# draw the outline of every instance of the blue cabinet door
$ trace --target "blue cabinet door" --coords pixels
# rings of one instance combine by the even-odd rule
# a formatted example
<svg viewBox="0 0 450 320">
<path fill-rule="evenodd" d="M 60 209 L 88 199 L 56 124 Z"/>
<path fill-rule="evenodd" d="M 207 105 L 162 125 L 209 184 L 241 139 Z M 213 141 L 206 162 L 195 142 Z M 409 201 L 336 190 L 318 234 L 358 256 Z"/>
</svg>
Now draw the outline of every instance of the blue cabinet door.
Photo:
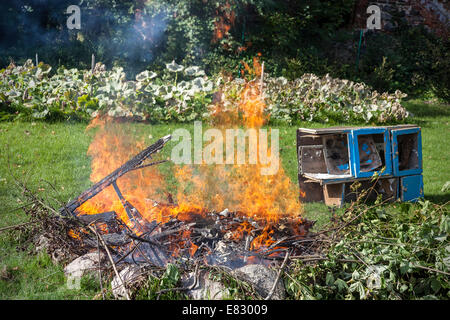
<svg viewBox="0 0 450 320">
<path fill-rule="evenodd" d="M 401 183 L 400 184 L 400 195 L 402 201 L 407 201 L 416 202 L 418 199 L 423 198 L 424 194 L 423 179 L 422 175 L 414 175 L 410 176 L 405 176 L 400 178 Z"/>
<path fill-rule="evenodd" d="M 357 178 L 365 178 L 373 176 L 377 172 L 382 175 L 392 175 L 391 146 L 390 139 L 388 130 L 385 128 L 360 128 L 352 131 L 352 150 L 351 154 L 352 170 L 352 175 Z M 374 157 L 375 153 L 379 153 L 374 148 L 372 143 L 368 143 L 364 142 L 364 139 L 370 139 L 369 137 L 379 139 L 378 143 L 383 143 L 382 153 Z M 384 165 L 375 167 L 374 169 L 370 169 L 373 162 L 381 159 L 382 164 Z M 385 167 L 385 170 L 381 173 L 381 167 Z"/>
<path fill-rule="evenodd" d="M 421 174 L 423 170 L 422 159 L 422 150 L 421 131 L 419 127 L 416 128 L 391 130 L 392 146 L 392 158 L 393 172 L 395 176 L 405 176 Z"/>
</svg>

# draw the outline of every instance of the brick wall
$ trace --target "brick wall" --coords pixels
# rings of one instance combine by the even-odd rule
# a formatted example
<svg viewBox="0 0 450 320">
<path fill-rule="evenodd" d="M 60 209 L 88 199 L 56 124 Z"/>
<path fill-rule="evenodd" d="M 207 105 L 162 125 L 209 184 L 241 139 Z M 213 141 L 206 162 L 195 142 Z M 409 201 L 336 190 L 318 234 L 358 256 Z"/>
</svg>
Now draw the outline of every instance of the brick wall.
<svg viewBox="0 0 450 320">
<path fill-rule="evenodd" d="M 379 6 L 382 13 L 381 17 L 382 29 L 385 31 L 390 31 L 396 28 L 397 24 L 396 20 L 400 19 L 411 25 L 423 25 L 430 30 L 443 37 L 449 37 L 450 21 L 450 4 L 448 0 L 379 0 L 375 1 L 365 0 L 361 0 L 356 2 L 354 13 L 353 26 L 357 28 L 366 28 L 366 22 L 368 15 L 366 12 L 368 6 L 374 4 Z"/>
</svg>

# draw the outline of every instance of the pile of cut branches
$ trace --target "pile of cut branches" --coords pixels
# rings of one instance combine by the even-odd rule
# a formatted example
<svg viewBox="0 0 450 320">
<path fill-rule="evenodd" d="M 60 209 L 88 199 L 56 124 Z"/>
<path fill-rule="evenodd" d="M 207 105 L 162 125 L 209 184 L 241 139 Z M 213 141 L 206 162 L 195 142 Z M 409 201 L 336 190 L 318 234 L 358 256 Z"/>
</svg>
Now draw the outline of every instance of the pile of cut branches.
<svg viewBox="0 0 450 320">
<path fill-rule="evenodd" d="M 450 250 L 449 238 L 450 228 L 450 216 L 447 204 L 441 205 L 432 204 L 428 201 L 420 201 L 416 204 L 398 202 L 388 206 L 381 196 L 373 203 L 366 203 L 369 190 L 360 191 L 356 201 L 349 205 L 342 216 L 334 216 L 323 230 L 311 234 L 305 241 L 314 248 L 314 254 L 295 256 L 287 249 L 282 263 L 277 267 L 277 277 L 273 287 L 279 282 L 284 282 L 289 298 L 298 299 L 448 299 L 450 286 L 449 280 Z M 259 295 L 252 284 L 244 279 L 240 279 L 226 268 L 204 265 L 200 260 L 181 265 L 168 264 L 166 268 L 155 266 L 147 266 L 141 269 L 141 276 L 138 281 L 127 287 L 127 298 L 175 299 L 186 298 L 185 292 L 191 288 L 181 285 L 181 275 L 191 273 L 197 275 L 199 270 L 205 270 L 234 289 L 234 297 L 240 298 L 251 297 L 255 299 L 270 298 L 270 294 L 265 297 Z M 26 205 L 21 207 L 30 217 L 30 221 L 25 225 L 12 226 L 3 229 L 8 230 L 32 228 L 34 234 L 42 234 L 51 239 L 52 246 L 46 250 L 51 254 L 58 250 L 68 256 L 80 255 L 86 253 L 86 249 L 82 247 L 78 241 L 68 235 L 71 229 L 80 228 L 80 222 L 73 218 L 63 217 L 45 200 L 37 196 L 24 185 L 17 183 L 23 190 Z M 111 260 L 100 267 L 104 280 L 118 275 L 117 264 Z M 99 249 L 108 255 L 109 245 L 99 239 Z M 105 298 L 112 297 L 102 285 L 102 292 L 97 296 Z M 94 228 L 88 228 L 94 236 L 98 236 Z"/>
</svg>

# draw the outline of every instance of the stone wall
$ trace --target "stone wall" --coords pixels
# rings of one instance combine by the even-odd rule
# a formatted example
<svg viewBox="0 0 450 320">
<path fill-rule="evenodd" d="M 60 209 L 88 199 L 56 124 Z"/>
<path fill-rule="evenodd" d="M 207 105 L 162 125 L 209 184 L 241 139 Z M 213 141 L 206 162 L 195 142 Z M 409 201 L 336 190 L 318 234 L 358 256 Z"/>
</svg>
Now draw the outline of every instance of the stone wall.
<svg viewBox="0 0 450 320">
<path fill-rule="evenodd" d="M 450 4 L 448 0 L 379 0 L 375 1 L 365 0 L 361 0 L 356 3 L 354 12 L 353 25 L 356 28 L 366 28 L 366 22 L 369 15 L 365 12 L 369 6 L 374 4 L 379 6 L 382 12 L 381 17 L 382 30 L 389 32 L 396 28 L 399 20 L 403 20 L 409 25 L 415 26 L 419 25 L 423 25 L 428 29 L 434 32 L 440 36 L 448 38 L 450 25 Z"/>
</svg>

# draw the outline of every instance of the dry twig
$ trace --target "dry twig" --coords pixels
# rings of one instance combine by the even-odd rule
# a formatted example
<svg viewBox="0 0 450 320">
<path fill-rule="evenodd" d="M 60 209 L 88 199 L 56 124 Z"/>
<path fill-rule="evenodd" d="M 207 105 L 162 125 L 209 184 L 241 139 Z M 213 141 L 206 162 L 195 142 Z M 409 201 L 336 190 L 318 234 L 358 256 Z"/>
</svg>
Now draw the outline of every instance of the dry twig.
<svg viewBox="0 0 450 320">
<path fill-rule="evenodd" d="M 30 224 L 36 223 L 38 221 L 31 221 L 27 222 L 15 225 L 9 226 L 4 227 L 0 228 L 0 232 L 14 229 L 17 229 Z"/>
<path fill-rule="evenodd" d="M 157 300 L 159 300 L 161 294 L 173 291 L 188 291 L 194 289 L 198 282 L 198 277 L 199 263 L 197 262 L 195 266 L 194 277 L 194 281 L 192 285 L 188 287 L 180 287 L 164 289 L 160 290 L 157 293 L 156 291 L 157 296 Z"/>
<path fill-rule="evenodd" d="M 100 240 L 106 251 L 109 259 L 111 263 L 115 273 L 122 285 L 124 289 L 127 300 L 131 300 L 127 289 L 124 282 L 119 273 L 109 250 L 106 243 L 103 238 L 97 231 L 95 227 L 89 226 L 88 226 L 90 230 L 94 232 Z"/>
<path fill-rule="evenodd" d="M 269 300 L 273 295 L 275 291 L 277 285 L 281 275 L 285 267 L 290 255 L 290 251 L 287 251 L 285 257 L 281 266 L 278 271 L 278 273 L 273 285 L 269 293 L 266 297 L 265 300 Z"/>
<path fill-rule="evenodd" d="M 102 295 L 103 300 L 105 300 L 105 298 L 102 281 L 101 264 L 100 248 L 99 243 L 99 237 L 97 234 L 97 243 L 98 261 L 98 272 L 100 287 Z"/>
</svg>

